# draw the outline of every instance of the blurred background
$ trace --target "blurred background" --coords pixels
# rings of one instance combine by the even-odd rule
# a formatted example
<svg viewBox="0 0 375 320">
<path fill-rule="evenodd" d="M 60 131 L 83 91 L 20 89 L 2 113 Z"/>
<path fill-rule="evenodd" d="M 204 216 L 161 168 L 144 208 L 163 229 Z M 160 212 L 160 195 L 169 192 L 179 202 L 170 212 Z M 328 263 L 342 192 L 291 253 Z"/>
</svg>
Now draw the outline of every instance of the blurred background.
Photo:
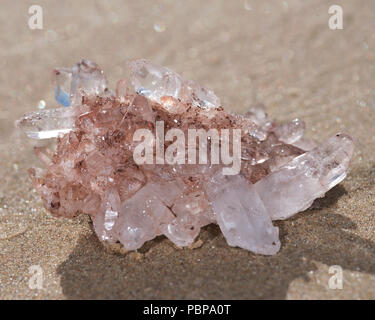
<svg viewBox="0 0 375 320">
<path fill-rule="evenodd" d="M 2 0 L 0 16 L 0 299 L 156 298 L 263 299 L 375 298 L 375 127 L 374 85 L 375 73 L 375 2 L 370 0 L 314 0 L 310 1 L 288 0 L 185 1 L 181 0 L 139 1 L 101 0 L 90 1 L 24 0 Z M 53 218 L 45 211 L 28 178 L 26 169 L 39 165 L 32 152 L 32 143 L 14 128 L 14 121 L 27 112 L 57 105 L 53 96 L 52 72 L 53 67 L 71 67 L 83 57 L 92 60 L 103 68 L 112 89 L 118 79 L 126 76 L 126 60 L 145 58 L 169 67 L 187 78 L 213 89 L 227 109 L 244 113 L 253 103 L 263 103 L 271 117 L 283 122 L 297 117 L 306 121 L 308 137 L 321 141 L 338 132 L 343 131 L 355 136 L 357 149 L 348 178 L 315 204 L 315 208 L 286 221 L 276 223 L 280 228 L 282 247 L 278 255 L 270 257 L 257 256 L 240 249 L 228 247 L 217 227 L 211 226 L 202 231 L 200 248 L 178 250 L 164 238 L 152 241 L 139 252 L 126 256 L 106 251 L 93 234 L 88 217 L 71 220 Z M 328 25 L 330 5 L 343 7 L 343 30 L 331 30 Z M 337 290 L 329 289 L 329 267 L 338 264 L 343 270 L 343 289 Z M 29 29 L 30 5 L 39 5 L 43 10 L 43 29 Z M 43 276 L 43 289 L 34 289 L 30 282 L 33 275 L 32 266 L 40 266 Z"/>
</svg>

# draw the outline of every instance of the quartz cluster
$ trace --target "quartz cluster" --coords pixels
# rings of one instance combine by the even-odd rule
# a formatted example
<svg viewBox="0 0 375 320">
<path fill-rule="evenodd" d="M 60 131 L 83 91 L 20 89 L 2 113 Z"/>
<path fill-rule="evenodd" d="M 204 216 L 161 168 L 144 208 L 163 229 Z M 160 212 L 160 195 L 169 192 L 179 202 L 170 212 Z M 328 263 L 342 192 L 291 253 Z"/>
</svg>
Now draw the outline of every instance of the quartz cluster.
<svg viewBox="0 0 375 320">
<path fill-rule="evenodd" d="M 34 186 L 43 199 L 45 207 L 55 216 L 74 217 L 83 213 L 91 216 L 96 233 L 102 241 L 121 242 L 126 250 L 135 250 L 158 235 L 164 235 L 179 246 L 187 246 L 193 243 L 203 226 L 213 223 L 218 224 L 229 245 L 237 246 L 256 253 L 270 255 L 277 253 L 280 248 L 278 228 L 273 226 L 272 220 L 285 219 L 308 208 L 316 198 L 324 196 L 326 192 L 345 178 L 354 147 L 352 139 L 347 134 L 338 134 L 319 145 L 303 137 L 305 123 L 297 119 L 285 124 L 278 124 L 268 118 L 262 106 L 256 105 L 244 115 L 234 114 L 223 109 L 219 99 L 212 90 L 202 87 L 194 81 L 186 80 L 171 70 L 154 64 L 146 60 L 137 60 L 129 63 L 131 78 L 118 81 L 115 94 L 109 90 L 102 70 L 94 63 L 84 59 L 71 69 L 56 69 L 55 94 L 57 101 L 64 107 L 27 114 L 16 123 L 29 137 L 37 139 L 57 138 L 56 152 L 41 146 L 35 149 L 37 155 L 45 164 L 45 169 L 29 169 Z M 154 131 L 157 121 L 163 121 L 165 130 L 178 128 L 185 132 L 191 128 L 208 130 L 212 128 L 219 130 L 231 128 L 241 129 L 241 167 L 238 175 L 224 175 L 220 164 L 152 164 L 137 165 L 132 157 L 137 144 L 132 138 L 137 129 L 147 128 Z M 208 139 L 206 148 L 211 147 Z"/>
</svg>

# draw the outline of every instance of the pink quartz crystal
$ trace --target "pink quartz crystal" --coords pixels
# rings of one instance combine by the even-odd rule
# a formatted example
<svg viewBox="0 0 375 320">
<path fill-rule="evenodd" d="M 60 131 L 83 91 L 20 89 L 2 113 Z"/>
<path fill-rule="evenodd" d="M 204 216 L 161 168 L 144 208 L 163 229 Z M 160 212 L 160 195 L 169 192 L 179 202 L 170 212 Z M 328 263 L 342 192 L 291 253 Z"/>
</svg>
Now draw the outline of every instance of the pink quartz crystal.
<svg viewBox="0 0 375 320">
<path fill-rule="evenodd" d="M 107 81 L 97 64 L 84 60 L 71 69 L 57 69 L 57 86 L 60 82 L 58 78 L 63 73 L 68 74 L 66 87 L 69 107 L 37 112 L 26 115 L 17 122 L 29 137 L 40 139 L 57 137 L 57 149 L 54 153 L 45 148 L 37 148 L 36 153 L 46 166 L 44 170 L 29 169 L 32 180 L 47 209 L 55 216 L 74 217 L 83 213 L 91 216 L 97 234 L 102 241 L 121 242 L 126 250 L 135 250 L 158 235 L 164 235 L 180 247 L 192 244 L 203 226 L 217 222 L 229 245 L 236 246 L 261 254 L 275 254 L 280 248 L 278 229 L 272 225 L 272 220 L 285 219 L 308 208 L 311 203 L 345 178 L 354 147 L 352 139 L 344 134 L 338 134 L 318 146 L 303 137 L 305 124 L 297 119 L 287 124 L 280 125 L 270 120 L 261 106 L 256 106 L 245 115 L 232 114 L 222 109 L 219 98 L 211 90 L 201 87 L 193 81 L 185 80 L 171 70 L 143 60 L 138 60 L 130 63 L 131 79 L 119 80 L 115 96 L 107 87 Z M 154 131 L 156 121 L 164 121 L 164 130 L 179 128 L 185 132 L 189 129 L 241 129 L 241 170 L 239 174 L 228 176 L 222 174 L 222 164 L 151 164 L 137 165 L 133 158 L 133 152 L 137 144 L 132 140 L 136 129 L 147 128 Z M 165 142 L 165 148 L 171 143 Z"/>
</svg>

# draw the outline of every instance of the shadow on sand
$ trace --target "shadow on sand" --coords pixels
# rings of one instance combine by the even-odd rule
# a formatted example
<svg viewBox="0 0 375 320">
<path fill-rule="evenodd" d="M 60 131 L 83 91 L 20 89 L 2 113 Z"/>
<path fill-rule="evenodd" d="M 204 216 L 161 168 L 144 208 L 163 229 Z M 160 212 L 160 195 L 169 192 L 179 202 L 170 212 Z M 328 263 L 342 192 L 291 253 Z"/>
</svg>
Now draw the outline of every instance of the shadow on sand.
<svg viewBox="0 0 375 320">
<path fill-rule="evenodd" d="M 296 278 L 303 278 L 309 281 L 307 275 L 309 271 L 316 269 L 314 261 L 318 261 L 328 265 L 339 265 L 346 269 L 375 274 L 375 264 L 369 262 L 369 256 L 374 257 L 375 243 L 350 234 L 347 230 L 357 228 L 350 219 L 338 214 L 330 213 L 339 198 L 345 193 L 345 189 L 339 185 L 314 204 L 314 208 L 285 221 L 275 222 L 279 228 L 282 247 L 276 256 L 265 256 L 255 255 L 241 249 L 228 247 L 217 226 L 212 225 L 202 229 L 200 237 L 203 241 L 203 245 L 195 250 L 175 248 L 165 237 L 160 237 L 146 244 L 141 253 L 124 256 L 106 251 L 95 235 L 81 238 L 75 249 L 66 261 L 59 266 L 58 271 L 61 276 L 61 285 L 65 296 L 69 299 L 285 299 L 289 284 Z"/>
</svg>

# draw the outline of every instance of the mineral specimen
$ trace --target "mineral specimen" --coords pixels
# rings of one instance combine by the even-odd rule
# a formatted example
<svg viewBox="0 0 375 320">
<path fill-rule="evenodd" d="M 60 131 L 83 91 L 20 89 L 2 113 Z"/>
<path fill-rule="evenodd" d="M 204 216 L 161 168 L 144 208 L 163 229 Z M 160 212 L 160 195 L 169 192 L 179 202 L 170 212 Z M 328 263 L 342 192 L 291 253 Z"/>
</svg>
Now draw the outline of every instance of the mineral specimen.
<svg viewBox="0 0 375 320">
<path fill-rule="evenodd" d="M 39 111 L 26 115 L 16 123 L 29 137 L 38 139 L 57 138 L 57 151 L 53 152 L 46 148 L 36 148 L 36 155 L 47 165 L 44 170 L 29 169 L 33 184 L 41 196 L 47 209 L 56 216 L 74 217 L 82 213 L 90 215 L 96 232 L 102 241 L 121 242 L 126 250 L 135 250 L 158 235 L 164 235 L 180 247 L 192 244 L 203 226 L 213 223 L 218 224 L 229 245 L 236 246 L 261 254 L 271 255 L 277 253 L 280 247 L 278 228 L 273 226 L 272 220 L 285 219 L 308 208 L 317 197 L 321 197 L 331 188 L 345 178 L 354 147 L 352 139 L 347 135 L 339 133 L 318 146 L 303 137 L 305 123 L 297 119 L 281 126 L 268 118 L 262 106 L 256 105 L 245 115 L 233 114 L 223 109 L 218 98 L 213 91 L 202 87 L 193 81 L 185 80 L 173 71 L 144 60 L 130 62 L 131 79 L 119 80 L 115 95 L 107 87 L 107 82 L 102 71 L 96 64 L 84 59 L 71 69 L 57 69 L 55 95 L 60 104 L 68 108 Z M 176 142 L 172 139 L 159 139 L 159 134 L 148 142 L 144 136 L 143 144 L 152 148 L 151 155 L 155 162 L 138 164 L 133 155 L 140 143 L 133 138 L 139 129 L 154 131 L 161 125 L 162 133 L 177 127 L 184 134 L 192 129 L 223 133 L 227 129 L 238 129 L 240 133 L 240 165 L 238 174 L 225 175 L 223 170 L 228 164 L 214 162 L 211 157 L 197 163 L 186 158 L 186 154 L 200 154 L 202 145 L 207 152 L 215 148 L 213 135 L 208 134 L 205 141 L 199 137 L 199 146 L 183 142 L 182 149 L 187 153 L 177 161 L 167 163 L 159 156 Z M 224 145 L 221 135 L 218 145 Z"/>
</svg>

